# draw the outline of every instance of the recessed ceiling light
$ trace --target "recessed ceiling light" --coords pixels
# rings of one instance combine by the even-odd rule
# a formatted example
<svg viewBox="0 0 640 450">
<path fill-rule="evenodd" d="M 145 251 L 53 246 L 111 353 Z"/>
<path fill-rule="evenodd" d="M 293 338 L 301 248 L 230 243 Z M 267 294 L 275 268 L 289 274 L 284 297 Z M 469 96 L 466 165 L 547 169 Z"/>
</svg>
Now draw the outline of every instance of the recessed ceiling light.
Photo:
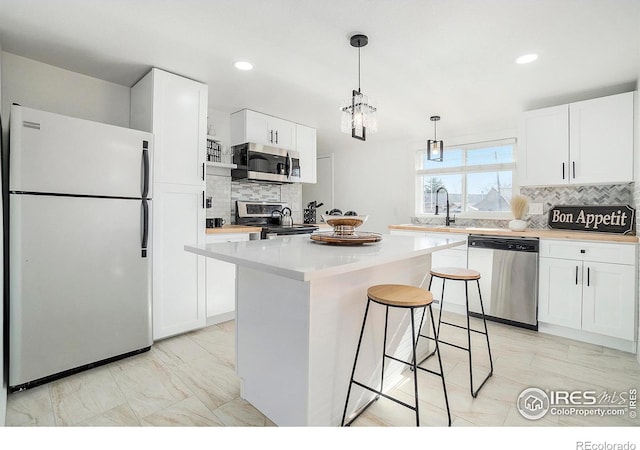
<svg viewBox="0 0 640 450">
<path fill-rule="evenodd" d="M 538 54 L 532 53 L 530 54 L 526 54 L 519 57 L 515 60 L 516 63 L 521 64 L 526 64 L 534 61 L 538 58 Z"/>
<path fill-rule="evenodd" d="M 252 70 L 254 65 L 249 62 L 245 61 L 238 61 L 234 63 L 234 65 L 237 69 L 245 71 Z"/>
</svg>

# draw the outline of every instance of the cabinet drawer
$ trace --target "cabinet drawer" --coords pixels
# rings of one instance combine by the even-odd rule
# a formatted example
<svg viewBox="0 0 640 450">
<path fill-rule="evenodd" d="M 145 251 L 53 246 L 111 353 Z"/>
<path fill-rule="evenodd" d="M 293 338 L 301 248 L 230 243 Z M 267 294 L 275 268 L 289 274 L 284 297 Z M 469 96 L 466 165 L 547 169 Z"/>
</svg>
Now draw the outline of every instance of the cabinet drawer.
<svg viewBox="0 0 640 450">
<path fill-rule="evenodd" d="M 558 240 L 554 240 L 540 239 L 540 257 L 546 257 L 590 261 L 594 261 L 621 264 L 635 264 L 636 256 L 636 244 L 615 244 L 584 241 Z"/>
</svg>

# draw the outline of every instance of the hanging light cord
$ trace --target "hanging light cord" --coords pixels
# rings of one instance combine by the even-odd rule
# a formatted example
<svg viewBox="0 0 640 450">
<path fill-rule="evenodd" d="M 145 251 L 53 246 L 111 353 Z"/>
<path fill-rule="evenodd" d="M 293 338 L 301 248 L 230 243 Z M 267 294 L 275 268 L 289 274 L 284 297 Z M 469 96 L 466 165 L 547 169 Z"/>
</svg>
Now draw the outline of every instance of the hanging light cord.
<svg viewBox="0 0 640 450">
<path fill-rule="evenodd" d="M 360 87 L 360 53 L 361 47 L 358 47 L 358 93 L 360 93 L 361 92 Z M 359 39 L 358 42 L 360 42 Z"/>
</svg>

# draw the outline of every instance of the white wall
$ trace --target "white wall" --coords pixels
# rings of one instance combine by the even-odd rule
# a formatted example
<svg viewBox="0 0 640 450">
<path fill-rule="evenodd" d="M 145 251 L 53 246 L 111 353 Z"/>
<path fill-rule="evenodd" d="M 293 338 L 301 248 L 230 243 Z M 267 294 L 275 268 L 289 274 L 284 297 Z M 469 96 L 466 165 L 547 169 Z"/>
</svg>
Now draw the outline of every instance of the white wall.
<svg viewBox="0 0 640 450">
<path fill-rule="evenodd" d="M 323 133 L 321 129 L 318 133 L 318 154 L 334 153 L 334 184 L 335 194 L 334 207 L 343 211 L 354 210 L 359 214 L 369 216 L 367 221 L 360 230 L 383 233 L 388 233 L 388 225 L 393 224 L 408 223 L 413 213 L 413 196 L 415 181 L 415 172 L 414 163 L 415 151 L 408 142 L 376 142 L 374 137 L 364 142 L 356 140 L 345 134 L 341 135 Z"/>
<path fill-rule="evenodd" d="M 83 75 L 6 52 L 2 52 L 2 116 L 8 118 L 11 103 L 17 103 L 29 107 L 71 116 L 125 127 L 129 127 L 129 114 L 130 88 Z"/>
</svg>

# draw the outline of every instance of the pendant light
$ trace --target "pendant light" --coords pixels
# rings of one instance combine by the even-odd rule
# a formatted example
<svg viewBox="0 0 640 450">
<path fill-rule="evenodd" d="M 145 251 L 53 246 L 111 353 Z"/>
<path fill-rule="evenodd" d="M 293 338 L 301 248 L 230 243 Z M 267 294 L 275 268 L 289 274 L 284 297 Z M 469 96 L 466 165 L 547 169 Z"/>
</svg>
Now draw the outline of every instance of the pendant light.
<svg viewBox="0 0 640 450">
<path fill-rule="evenodd" d="M 361 92 L 360 85 L 360 49 L 368 44 L 368 39 L 367 35 L 357 34 L 350 37 L 350 42 L 351 46 L 358 48 L 358 90 L 353 90 L 351 98 L 346 101 L 340 109 L 342 111 L 341 130 L 346 133 L 350 133 L 353 138 L 365 141 L 367 132 L 372 133 L 377 132 L 377 127 L 376 108 L 371 100 Z"/>
<path fill-rule="evenodd" d="M 436 122 L 440 120 L 440 116 L 431 116 L 430 120 L 434 122 L 434 140 L 427 140 L 427 159 L 432 161 L 441 162 L 443 161 L 443 152 L 444 146 L 442 140 L 438 141 L 436 134 Z"/>
</svg>

